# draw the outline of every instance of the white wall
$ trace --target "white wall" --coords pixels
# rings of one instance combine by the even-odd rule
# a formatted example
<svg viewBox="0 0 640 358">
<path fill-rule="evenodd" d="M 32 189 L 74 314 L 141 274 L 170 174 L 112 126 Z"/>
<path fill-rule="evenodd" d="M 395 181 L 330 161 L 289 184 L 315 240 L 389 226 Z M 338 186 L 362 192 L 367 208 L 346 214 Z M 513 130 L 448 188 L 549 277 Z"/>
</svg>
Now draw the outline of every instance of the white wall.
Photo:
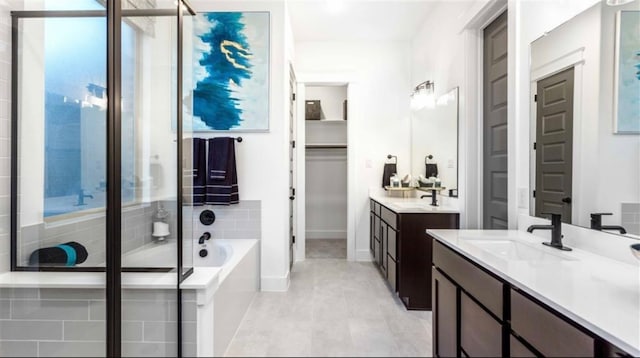
<svg viewBox="0 0 640 358">
<path fill-rule="evenodd" d="M 288 165 L 289 155 L 288 151 L 289 125 L 288 121 L 289 93 L 288 77 L 292 46 L 287 39 L 285 2 L 281 1 L 230 1 L 214 2 L 201 0 L 191 2 L 197 12 L 216 11 L 269 11 L 271 27 L 270 58 L 270 98 L 269 133 L 234 133 L 243 137 L 244 141 L 236 145 L 240 200 L 262 200 L 261 279 L 261 289 L 265 291 L 281 291 L 287 289 L 289 272 L 288 235 L 289 221 L 288 196 Z M 210 137 L 214 135 L 205 133 L 196 133 L 196 137 Z M 230 133 L 220 133 L 217 135 L 228 136 Z"/>
<path fill-rule="evenodd" d="M 324 74 L 336 75 L 343 74 L 354 79 L 349 85 L 349 151 L 354 155 L 349 159 L 355 161 L 352 180 L 355 193 L 348 193 L 354 196 L 356 204 L 353 224 L 355 231 L 355 258 L 359 260 L 370 260 L 369 245 L 369 208 L 368 193 L 370 188 L 377 190 L 381 189 L 382 168 L 388 154 L 398 155 L 398 169 L 400 173 L 410 173 L 409 122 L 409 94 L 411 87 L 409 68 L 409 42 L 296 42 L 296 65 L 300 79 L 305 75 L 316 78 L 323 78 Z"/>
</svg>

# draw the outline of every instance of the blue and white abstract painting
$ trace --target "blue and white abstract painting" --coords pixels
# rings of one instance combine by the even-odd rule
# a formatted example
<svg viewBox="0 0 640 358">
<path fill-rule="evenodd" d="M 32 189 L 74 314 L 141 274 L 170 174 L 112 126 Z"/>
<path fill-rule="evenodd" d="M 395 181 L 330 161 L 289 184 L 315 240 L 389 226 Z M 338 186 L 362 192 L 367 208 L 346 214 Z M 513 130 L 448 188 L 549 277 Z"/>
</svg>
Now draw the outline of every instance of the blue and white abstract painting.
<svg viewBox="0 0 640 358">
<path fill-rule="evenodd" d="M 194 58 L 193 131 L 267 131 L 269 127 L 269 58 L 270 20 L 268 12 L 211 12 L 198 15 L 194 22 Z"/>
<path fill-rule="evenodd" d="M 615 102 L 615 133 L 640 133 L 640 11 L 620 11 L 618 18 L 618 30 L 616 67 Z"/>
</svg>

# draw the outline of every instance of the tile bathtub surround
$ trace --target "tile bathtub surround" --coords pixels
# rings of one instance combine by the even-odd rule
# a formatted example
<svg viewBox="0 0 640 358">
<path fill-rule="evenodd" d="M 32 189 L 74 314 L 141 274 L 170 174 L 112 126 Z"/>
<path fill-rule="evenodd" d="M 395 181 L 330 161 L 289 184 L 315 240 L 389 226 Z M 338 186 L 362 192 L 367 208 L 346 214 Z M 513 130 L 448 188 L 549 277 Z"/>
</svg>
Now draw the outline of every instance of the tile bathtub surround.
<svg viewBox="0 0 640 358">
<path fill-rule="evenodd" d="M 105 241 L 106 233 L 105 216 L 78 221 L 73 221 L 50 224 L 44 224 L 34 225 L 22 228 L 20 234 L 18 251 L 19 263 L 26 266 L 31 253 L 38 248 L 48 247 L 71 241 L 79 242 L 87 248 L 89 256 L 84 266 L 95 266 L 105 264 Z M 157 202 L 137 205 L 123 210 L 122 217 L 122 252 L 129 252 L 153 241 L 152 230 L 153 217 L 157 209 Z M 169 213 L 170 234 L 167 239 L 175 238 L 176 222 L 176 211 L 175 202 L 169 201 L 163 201 L 163 206 Z"/>
<path fill-rule="evenodd" d="M 309 259 L 293 265 L 289 292 L 259 292 L 254 299 L 225 355 L 228 356 L 432 356 L 431 331 L 431 311 L 407 311 L 397 297 L 391 293 L 376 267 L 371 263 L 326 259 Z"/>
<path fill-rule="evenodd" d="M 0 356 L 104 356 L 105 342 L 105 303 L 104 299 L 105 291 L 101 289 L 10 289 L 2 288 L 0 292 Z M 174 356 L 176 351 L 177 307 L 175 290 L 137 290 L 127 289 L 122 292 L 123 299 L 122 306 L 124 320 L 122 324 L 123 353 L 128 356 Z M 196 328 L 195 315 L 196 307 L 194 291 L 183 291 L 184 342 L 185 356 L 195 356 L 195 333 Z"/>
<path fill-rule="evenodd" d="M 240 201 L 238 205 L 222 206 L 215 206 L 211 205 L 201 206 L 197 206 L 193 208 L 193 219 L 194 239 L 198 239 L 204 232 L 210 232 L 214 239 L 261 239 L 261 201 Z M 216 217 L 215 221 L 212 225 L 208 226 L 202 224 L 199 219 L 201 212 L 208 209 L 213 211 Z"/>
</svg>

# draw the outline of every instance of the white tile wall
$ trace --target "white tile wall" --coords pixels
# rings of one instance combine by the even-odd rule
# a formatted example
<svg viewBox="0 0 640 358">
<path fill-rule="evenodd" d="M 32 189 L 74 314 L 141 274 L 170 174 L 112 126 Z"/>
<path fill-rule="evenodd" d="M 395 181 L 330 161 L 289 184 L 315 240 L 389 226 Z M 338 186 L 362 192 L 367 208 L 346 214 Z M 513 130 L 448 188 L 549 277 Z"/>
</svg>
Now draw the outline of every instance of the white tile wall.
<svg viewBox="0 0 640 358">
<path fill-rule="evenodd" d="M 222 206 L 214 206 L 210 205 L 194 207 L 193 216 L 194 239 L 198 239 L 204 232 L 210 232 L 213 239 L 261 239 L 261 201 L 240 201 L 238 205 Z M 215 222 L 209 226 L 204 225 L 199 221 L 199 217 L 202 211 L 207 209 L 212 210 L 216 217 Z"/>
<path fill-rule="evenodd" d="M 56 356 L 104 356 L 105 323 L 104 319 L 105 307 L 105 290 L 95 289 L 0 289 L 0 356 L 33 356 L 37 357 Z M 122 325 L 123 353 L 128 356 L 150 357 L 159 356 L 175 356 L 177 332 L 176 295 L 174 290 L 123 290 L 123 320 Z M 183 320 L 185 356 L 195 356 L 196 307 L 194 291 L 185 291 L 183 295 Z"/>
</svg>

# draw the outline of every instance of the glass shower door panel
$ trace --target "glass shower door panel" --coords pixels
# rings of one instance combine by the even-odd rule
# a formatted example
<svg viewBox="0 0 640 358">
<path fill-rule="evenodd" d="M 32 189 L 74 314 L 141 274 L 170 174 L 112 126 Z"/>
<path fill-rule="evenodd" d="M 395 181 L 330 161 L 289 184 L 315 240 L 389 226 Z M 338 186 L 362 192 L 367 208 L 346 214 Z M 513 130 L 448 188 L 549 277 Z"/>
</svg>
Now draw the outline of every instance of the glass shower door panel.
<svg viewBox="0 0 640 358">
<path fill-rule="evenodd" d="M 139 7 L 132 7 L 133 3 L 123 1 L 123 9 L 128 10 L 122 22 L 122 168 L 122 267 L 123 271 L 122 308 L 122 356 L 143 357 L 178 357 L 178 335 L 179 315 L 177 258 L 178 254 L 178 208 L 177 115 L 177 9 L 174 2 L 135 2 Z M 126 278 L 130 270 L 144 271 L 149 281 L 159 283 L 140 289 L 127 288 Z M 127 195 L 134 198 L 127 203 Z M 131 153 L 128 159 L 124 157 L 127 152 Z"/>
<path fill-rule="evenodd" d="M 105 287 L 106 234 L 104 193 L 106 154 L 105 148 L 106 98 L 103 91 L 106 86 L 106 21 L 104 17 L 30 18 L 14 15 L 16 31 L 14 40 L 18 50 L 13 65 L 17 91 L 13 95 L 17 134 L 15 138 L 17 174 L 14 178 L 17 204 L 14 244 L 16 270 L 67 271 L 56 273 L 56 284 L 46 276 L 41 279 L 44 287 L 0 288 L 0 356 L 106 356 Z M 69 7 L 64 11 L 89 10 L 77 2 L 79 8 Z M 2 23 L 11 23 L 10 19 L 2 19 Z"/>
</svg>

